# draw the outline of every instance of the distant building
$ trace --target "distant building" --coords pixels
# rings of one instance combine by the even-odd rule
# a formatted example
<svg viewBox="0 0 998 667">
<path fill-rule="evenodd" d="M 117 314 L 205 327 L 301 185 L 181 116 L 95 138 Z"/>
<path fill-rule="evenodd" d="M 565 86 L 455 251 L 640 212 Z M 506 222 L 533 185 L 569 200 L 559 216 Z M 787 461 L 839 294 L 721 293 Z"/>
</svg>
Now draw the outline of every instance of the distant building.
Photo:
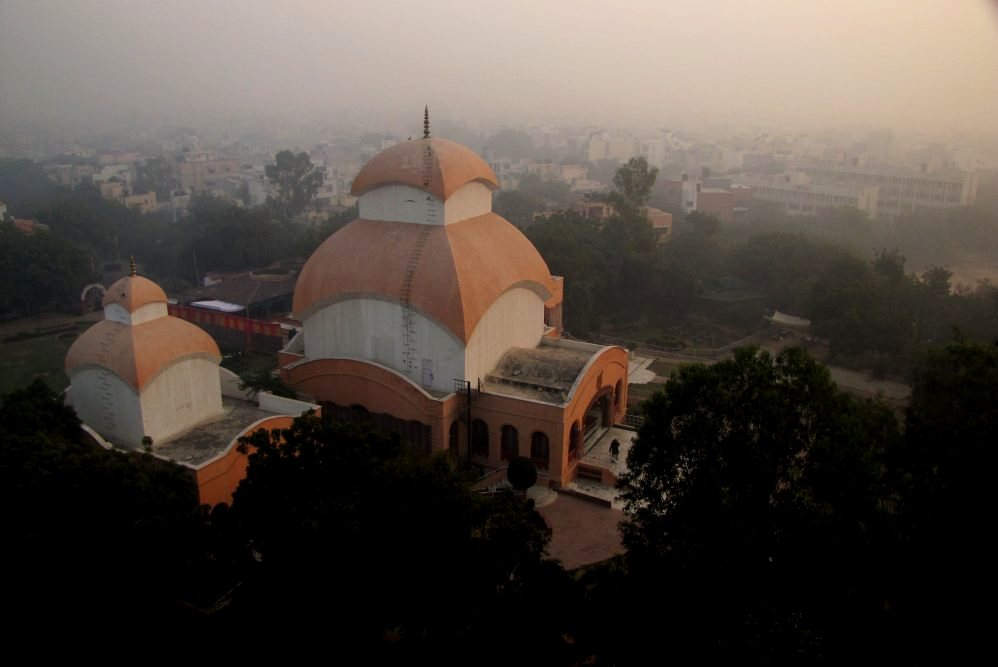
<svg viewBox="0 0 998 667">
<path fill-rule="evenodd" d="M 124 198 L 127 190 L 127 184 L 123 181 L 115 179 L 113 180 L 96 183 L 98 189 L 102 198 L 109 199 L 120 200 Z"/>
<path fill-rule="evenodd" d="M 774 203 L 789 215 L 814 216 L 826 210 L 838 207 L 850 207 L 864 212 L 871 218 L 878 217 L 878 201 L 879 191 L 877 187 L 851 187 L 816 184 L 803 173 L 798 172 L 769 177 L 738 177 L 738 185 L 751 188 L 752 200 Z"/>
<path fill-rule="evenodd" d="M 716 218 L 725 224 L 730 224 L 735 220 L 736 195 L 731 190 L 720 188 L 701 188 L 697 194 L 696 210 L 712 216 Z"/>
<path fill-rule="evenodd" d="M 174 164 L 176 178 L 182 189 L 194 192 L 201 192 L 213 189 L 224 179 L 239 175 L 242 166 L 238 160 L 220 159 L 211 159 L 207 152 L 200 151 L 186 154 L 183 161 Z"/>
<path fill-rule="evenodd" d="M 647 207 L 643 209 L 649 224 L 655 233 L 656 243 L 663 244 L 671 240 L 673 219 L 671 214 L 652 207 Z"/>
<path fill-rule="evenodd" d="M 615 137 L 607 135 L 590 138 L 588 149 L 588 158 L 590 162 L 597 162 L 603 160 L 615 160 L 619 162 L 624 162 L 635 156 L 640 154 L 640 145 L 633 137 Z"/>
<path fill-rule="evenodd" d="M 802 169 L 814 182 L 852 189 L 877 189 L 876 217 L 887 219 L 926 208 L 933 209 L 958 207 L 972 205 L 976 198 L 979 179 L 978 174 L 962 171 L 954 168 L 931 170 L 926 163 L 919 169 L 894 166 L 861 165 L 858 159 L 848 163 L 814 161 L 803 165 Z"/>
<path fill-rule="evenodd" d="M 122 204 L 137 211 L 142 214 L 146 214 L 151 213 L 159 209 L 155 192 L 151 191 L 150 192 L 128 195 L 121 197 Z"/>
</svg>

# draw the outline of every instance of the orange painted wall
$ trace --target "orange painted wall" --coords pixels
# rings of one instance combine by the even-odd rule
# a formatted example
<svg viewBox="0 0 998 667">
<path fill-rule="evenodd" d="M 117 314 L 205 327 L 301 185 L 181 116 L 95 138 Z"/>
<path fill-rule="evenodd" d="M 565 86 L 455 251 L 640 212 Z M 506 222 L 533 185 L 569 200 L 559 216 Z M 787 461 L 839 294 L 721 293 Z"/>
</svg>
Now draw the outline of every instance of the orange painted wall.
<svg viewBox="0 0 998 667">
<path fill-rule="evenodd" d="M 489 433 L 489 456 L 483 463 L 495 467 L 505 466 L 500 456 L 502 427 L 509 424 L 518 430 L 518 455 L 530 456 L 531 436 L 536 430 L 548 436 L 550 453 L 549 468 L 544 476 L 553 484 L 562 485 L 573 479 L 575 462 L 570 468 L 568 458 L 570 430 L 573 421 L 580 421 L 593 400 L 602 393 L 615 392 L 617 383 L 621 383 L 620 395 L 614 403 L 612 417 L 614 422 L 622 421 L 626 408 L 628 353 L 622 348 L 613 347 L 602 351 L 585 373 L 569 405 L 564 407 L 497 394 L 482 393 L 475 396 L 472 405 L 472 419 L 481 419 L 487 424 Z M 432 430 L 432 451 L 437 452 L 447 451 L 451 423 L 458 419 L 464 398 L 454 395 L 440 400 L 426 395 L 407 379 L 376 365 L 350 359 L 320 359 L 283 369 L 284 380 L 299 391 L 321 401 L 330 401 L 342 406 L 361 405 L 370 412 L 390 414 L 400 419 L 418 421 L 430 425 Z M 462 423 L 459 427 L 459 456 L 467 456 L 467 431 Z"/>
<path fill-rule="evenodd" d="M 564 421 L 565 425 L 563 438 L 560 464 L 562 471 L 561 478 L 566 482 L 572 480 L 577 461 L 569 462 L 569 442 L 571 426 L 577 420 L 582 426 L 585 413 L 594 399 L 607 390 L 615 392 L 617 381 L 621 383 L 620 399 L 615 398 L 612 410 L 612 418 L 614 422 L 622 421 L 626 412 L 628 353 L 624 348 L 614 347 L 604 350 L 586 372 L 571 402 L 565 410 Z"/>
<path fill-rule="evenodd" d="M 231 504 L 234 491 L 245 477 L 248 464 L 248 454 L 243 454 L 238 451 L 238 446 L 233 445 L 222 457 L 197 470 L 195 474 L 201 504 L 206 504 L 212 507 L 219 503 Z M 238 435 L 237 438 L 262 429 L 268 430 L 289 428 L 294 418 L 287 416 L 275 416 L 264 421 Z"/>
</svg>

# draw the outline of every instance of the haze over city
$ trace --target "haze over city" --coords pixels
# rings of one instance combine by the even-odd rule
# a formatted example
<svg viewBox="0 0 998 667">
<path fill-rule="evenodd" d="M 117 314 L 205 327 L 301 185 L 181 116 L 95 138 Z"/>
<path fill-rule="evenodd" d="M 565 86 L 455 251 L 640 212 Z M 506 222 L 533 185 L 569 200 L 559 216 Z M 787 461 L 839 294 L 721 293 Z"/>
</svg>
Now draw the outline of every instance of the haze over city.
<svg viewBox="0 0 998 667">
<path fill-rule="evenodd" d="M 500 4 L 427 2 L 136 2 L 117 0 L 83 2 L 3 0 L 0 11 L 0 127 L 30 123 L 102 129 L 137 118 L 139 123 L 195 123 L 245 117 L 321 118 L 330 114 L 407 114 L 427 103 L 443 118 L 490 125 L 529 122 L 644 124 L 697 127 L 817 129 L 826 126 L 890 127 L 948 137 L 958 133 L 991 134 L 998 111 L 998 13 L 994 4 L 983 0 L 844 0 L 832 3 L 766 0 L 747 3 L 727 0 L 513 1 Z"/>
</svg>

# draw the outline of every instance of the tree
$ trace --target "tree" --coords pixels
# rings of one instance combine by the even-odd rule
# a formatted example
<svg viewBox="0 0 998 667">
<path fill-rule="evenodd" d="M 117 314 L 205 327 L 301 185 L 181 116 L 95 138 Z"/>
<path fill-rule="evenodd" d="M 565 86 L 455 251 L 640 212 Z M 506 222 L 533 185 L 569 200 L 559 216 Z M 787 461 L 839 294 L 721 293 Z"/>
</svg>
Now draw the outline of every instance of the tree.
<svg viewBox="0 0 998 667">
<path fill-rule="evenodd" d="M 240 377 L 239 390 L 248 391 L 251 397 L 255 397 L 261 390 L 279 397 L 296 398 L 296 394 L 292 388 L 287 385 L 277 376 L 273 372 L 266 370 L 261 370 L 252 374 Z"/>
<path fill-rule="evenodd" d="M 15 312 L 28 315 L 54 308 L 77 308 L 79 303 L 79 294 L 92 277 L 87 255 L 79 247 L 49 231 L 41 231 L 27 236 L 9 225 L 1 225 L 0 230 L 0 313 Z"/>
<path fill-rule="evenodd" d="M 507 479 L 515 491 L 521 491 L 525 499 L 527 490 L 537 482 L 537 471 L 535 465 L 528 457 L 516 456 L 510 460 L 507 470 Z"/>
<path fill-rule="evenodd" d="M 282 150 L 275 155 L 275 164 L 265 166 L 266 176 L 276 188 L 276 204 L 287 216 L 293 216 L 302 212 L 318 192 L 324 180 L 324 172 L 315 168 L 306 152 L 296 154 L 288 150 Z"/>
<path fill-rule="evenodd" d="M 256 555 L 233 607 L 238 615 L 250 619 L 264 612 L 278 626 L 300 630 L 319 629 L 348 646 L 363 646 L 372 651 L 448 650 L 482 640 L 495 647 L 505 632 L 500 618 L 532 595 L 532 581 L 541 575 L 545 535 L 534 526 L 527 508 L 509 494 L 485 496 L 472 493 L 443 455 L 430 457 L 405 447 L 396 437 L 306 414 L 286 430 L 256 433 L 240 442 L 250 454 L 247 475 L 236 491 L 232 508 L 233 520 L 241 527 L 243 543 L 251 543 Z"/>
<path fill-rule="evenodd" d="M 174 175 L 173 167 L 166 158 L 161 156 L 148 159 L 138 167 L 138 175 L 134 189 L 137 192 L 155 191 L 158 201 L 169 201 L 172 192 L 176 183 Z"/>
<path fill-rule="evenodd" d="M 900 590 L 899 611 L 911 621 L 902 639 L 920 659 L 937 662 L 951 655 L 971 655 L 983 648 L 989 620 L 979 612 L 979 601 L 994 594 L 993 566 L 995 551 L 988 526 L 993 525 L 993 472 L 996 464 L 995 445 L 998 440 L 998 415 L 993 402 L 998 393 L 998 344 L 978 344 L 956 338 L 919 356 L 914 368 L 911 401 L 908 407 L 905 440 L 892 459 L 898 498 L 899 542 L 903 547 L 895 561 Z"/>
<path fill-rule="evenodd" d="M 622 528 L 633 585 L 649 593 L 661 585 L 671 601 L 641 629 L 675 626 L 678 641 L 722 647 L 721 653 L 753 649 L 771 658 L 822 654 L 828 647 L 812 644 L 815 637 L 844 642 L 877 619 L 878 590 L 876 580 L 882 566 L 870 545 L 880 539 L 883 452 L 899 438 L 896 420 L 885 406 L 855 399 L 836 390 L 827 370 L 796 347 L 785 350 L 775 357 L 753 348 L 742 348 L 730 359 L 711 366 L 685 366 L 644 407 L 646 420 L 628 457 L 629 470 L 619 482 L 627 513 Z"/>
<path fill-rule="evenodd" d="M 649 168 L 645 156 L 633 157 L 624 165 L 619 168 L 613 178 L 614 191 L 612 200 L 619 208 L 624 207 L 635 209 L 645 205 L 649 198 L 659 170 L 655 167 Z"/>
<path fill-rule="evenodd" d="M 188 470 L 143 454 L 104 450 L 85 437 L 75 412 L 39 379 L 30 386 L 0 398 L 0 420 L 5 430 L 0 446 L 0 494 L 6 540 L 0 559 L 4 571 L 18 574 L 7 579 L 3 601 L 5 615 L 16 627 L 23 623 L 27 631 L 36 631 L 38 623 L 56 622 L 77 629 L 95 630 L 112 626 L 133 632 L 152 626 L 170 628 L 187 620 L 187 613 L 179 601 L 198 585 L 198 563 L 203 562 L 200 540 L 203 525 L 195 484 Z"/>
</svg>

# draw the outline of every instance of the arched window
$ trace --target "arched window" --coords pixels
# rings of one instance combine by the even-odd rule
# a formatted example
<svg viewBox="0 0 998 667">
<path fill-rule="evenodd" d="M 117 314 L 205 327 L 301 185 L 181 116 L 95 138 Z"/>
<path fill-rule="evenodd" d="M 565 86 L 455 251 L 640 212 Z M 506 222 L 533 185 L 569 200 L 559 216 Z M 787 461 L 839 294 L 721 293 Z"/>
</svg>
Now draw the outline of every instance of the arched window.
<svg viewBox="0 0 998 667">
<path fill-rule="evenodd" d="M 489 454 L 489 433 L 487 424 L 482 419 L 474 419 L 472 427 L 472 438 L 473 456 L 484 458 L 488 458 Z"/>
<path fill-rule="evenodd" d="M 518 432 L 516 428 L 507 424 L 502 427 L 501 438 L 501 459 L 507 462 L 518 455 Z"/>
<path fill-rule="evenodd" d="M 619 412 L 621 406 L 622 394 L 622 381 L 618 380 L 615 386 L 614 399 L 614 406 L 616 411 Z"/>
<path fill-rule="evenodd" d="M 545 433 L 539 432 L 534 432 L 531 437 L 531 450 L 530 457 L 535 466 L 539 469 L 547 470 L 549 466 L 550 450 L 548 437 Z"/>
</svg>

